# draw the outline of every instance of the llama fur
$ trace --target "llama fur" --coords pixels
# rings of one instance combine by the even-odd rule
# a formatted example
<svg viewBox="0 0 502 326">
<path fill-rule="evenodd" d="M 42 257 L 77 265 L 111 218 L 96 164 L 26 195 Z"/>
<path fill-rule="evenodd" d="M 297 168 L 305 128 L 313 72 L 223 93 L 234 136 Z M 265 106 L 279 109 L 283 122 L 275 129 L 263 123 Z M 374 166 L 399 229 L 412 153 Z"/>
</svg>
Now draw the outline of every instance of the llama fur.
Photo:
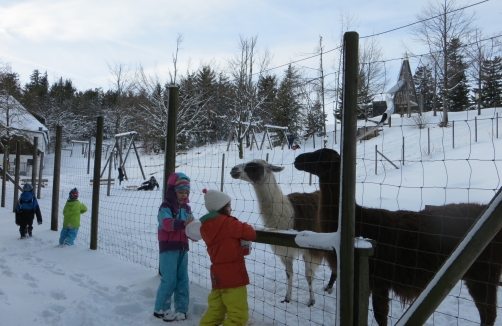
<svg viewBox="0 0 502 326">
<path fill-rule="evenodd" d="M 402 210 L 396 211 L 374 208 L 367 208 L 356 204 L 355 215 L 355 236 L 372 239 L 377 242 L 374 255 L 369 258 L 370 287 L 373 305 L 374 317 L 379 326 L 386 326 L 389 309 L 389 294 L 391 290 L 407 305 L 417 298 L 459 243 L 487 206 L 473 203 L 461 203 L 430 207 L 418 212 Z M 462 278 L 479 312 L 481 325 L 494 325 L 497 314 L 497 289 L 502 267 L 502 234 L 500 230 L 467 271 Z M 312 152 L 299 155 L 295 160 L 295 168 L 318 176 L 321 195 L 317 228 L 325 232 L 336 232 L 338 228 L 338 217 L 340 186 L 340 169 L 341 157 L 335 150 L 325 148 Z"/>
<path fill-rule="evenodd" d="M 312 193 L 295 193 L 284 195 L 275 178 L 274 173 L 282 171 L 284 167 L 275 166 L 263 160 L 254 160 L 252 161 L 234 166 L 230 173 L 233 178 L 249 182 L 254 188 L 256 195 L 261 217 L 265 227 L 283 230 L 289 230 L 293 229 L 298 231 L 313 230 L 317 213 L 317 208 L 319 201 L 319 191 Z M 271 246 L 275 254 L 280 258 L 286 269 L 287 285 L 286 297 L 282 302 L 290 302 L 292 294 L 293 266 L 293 261 L 301 252 L 305 263 L 305 273 L 310 295 L 307 305 L 311 306 L 315 303 L 315 299 L 312 284 L 317 269 L 322 260 L 324 253 L 313 250 L 302 250 L 279 246 Z"/>
</svg>

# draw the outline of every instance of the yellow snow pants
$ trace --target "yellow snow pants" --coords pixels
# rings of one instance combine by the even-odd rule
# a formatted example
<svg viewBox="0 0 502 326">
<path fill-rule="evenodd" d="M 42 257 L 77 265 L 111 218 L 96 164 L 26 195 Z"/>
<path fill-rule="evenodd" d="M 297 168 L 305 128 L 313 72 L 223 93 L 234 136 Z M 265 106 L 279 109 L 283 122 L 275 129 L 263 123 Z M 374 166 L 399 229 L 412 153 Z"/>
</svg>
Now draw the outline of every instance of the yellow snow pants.
<svg viewBox="0 0 502 326">
<path fill-rule="evenodd" d="M 205 313 L 200 320 L 200 326 L 212 326 L 216 325 L 233 326 L 245 326 L 249 317 L 248 313 L 247 290 L 246 286 L 228 289 L 212 289 L 212 290 L 208 297 L 208 307 Z"/>
</svg>

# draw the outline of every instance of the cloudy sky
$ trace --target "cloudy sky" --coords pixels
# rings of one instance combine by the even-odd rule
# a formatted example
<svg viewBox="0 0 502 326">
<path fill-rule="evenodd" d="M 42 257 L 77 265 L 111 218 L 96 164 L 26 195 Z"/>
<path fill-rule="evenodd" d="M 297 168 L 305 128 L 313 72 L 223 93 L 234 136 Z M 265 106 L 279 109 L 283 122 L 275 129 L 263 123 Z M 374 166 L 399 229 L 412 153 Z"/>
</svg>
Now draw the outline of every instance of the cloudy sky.
<svg viewBox="0 0 502 326">
<path fill-rule="evenodd" d="M 189 69 L 194 70 L 203 63 L 214 63 L 224 70 L 227 60 L 238 53 L 238 42 L 240 37 L 248 38 L 258 36 L 257 49 L 262 52 L 268 50 L 274 57 L 269 67 L 277 67 L 312 55 L 322 35 L 325 52 L 336 48 L 340 33 L 340 16 L 352 16 L 357 22 L 353 29 L 363 36 L 386 31 L 415 22 L 426 1 L 406 0 L 397 1 L 383 0 L 376 1 L 362 0 L 344 1 L 312 0 L 308 1 L 290 0 L 211 0 L 191 0 L 183 1 L 161 0 L 0 0 L 0 60 L 4 63 L 10 63 L 14 71 L 20 74 L 22 85 L 27 82 L 30 74 L 35 69 L 48 72 L 51 82 L 59 77 L 70 78 L 79 89 L 102 87 L 107 90 L 110 86 L 110 66 L 121 63 L 134 68 L 140 65 L 149 73 L 155 72 L 165 80 L 172 65 L 172 55 L 175 50 L 177 36 L 182 34 L 184 38 L 179 55 L 179 66 L 182 73 Z M 409 27 L 378 36 L 384 59 L 401 58 L 404 54 L 406 45 L 416 53 L 425 53 L 426 49 L 420 47 L 412 40 Z M 501 34 L 502 0 L 489 0 L 467 9 L 468 13 L 476 12 L 478 19 L 475 23 L 482 28 L 485 35 Z M 324 66 L 327 71 L 332 70 L 334 51 L 325 55 Z M 319 57 L 298 63 L 316 69 L 319 64 Z M 398 61 L 392 61 L 385 65 L 391 75 L 397 74 Z M 461 7 L 478 3 L 484 0 L 456 0 L 457 6 Z M 274 71 L 278 76 L 285 70 L 282 66 Z"/>
</svg>

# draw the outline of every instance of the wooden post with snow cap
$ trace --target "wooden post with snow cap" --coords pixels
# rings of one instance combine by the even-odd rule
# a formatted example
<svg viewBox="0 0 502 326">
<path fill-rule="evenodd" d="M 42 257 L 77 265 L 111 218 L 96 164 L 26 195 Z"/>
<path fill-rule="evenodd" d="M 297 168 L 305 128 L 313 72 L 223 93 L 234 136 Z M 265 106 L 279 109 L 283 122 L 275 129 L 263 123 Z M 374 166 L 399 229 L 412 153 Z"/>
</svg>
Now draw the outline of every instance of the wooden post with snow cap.
<svg viewBox="0 0 502 326">
<path fill-rule="evenodd" d="M 362 326 L 363 325 L 367 325 L 368 321 L 369 301 L 370 292 L 369 273 L 369 257 L 374 255 L 374 248 L 376 245 L 376 241 L 368 239 L 363 239 L 355 238 L 355 244 L 354 273 L 355 277 L 354 282 L 354 325 Z"/>
</svg>

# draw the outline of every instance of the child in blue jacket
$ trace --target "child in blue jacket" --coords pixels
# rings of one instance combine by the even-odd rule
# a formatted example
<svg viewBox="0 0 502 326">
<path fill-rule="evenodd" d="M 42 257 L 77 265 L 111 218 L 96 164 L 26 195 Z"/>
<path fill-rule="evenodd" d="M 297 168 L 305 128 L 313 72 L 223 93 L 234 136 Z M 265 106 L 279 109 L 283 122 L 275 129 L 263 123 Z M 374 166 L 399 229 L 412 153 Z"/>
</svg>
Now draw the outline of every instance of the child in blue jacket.
<svg viewBox="0 0 502 326">
<path fill-rule="evenodd" d="M 31 183 L 27 183 L 23 185 L 23 191 L 18 200 L 16 206 L 15 221 L 19 228 L 21 239 L 27 238 L 27 232 L 29 237 L 32 237 L 33 223 L 36 214 L 38 225 L 41 225 L 43 221 L 39 205 L 34 193 L 33 192 L 33 187 Z"/>
</svg>

